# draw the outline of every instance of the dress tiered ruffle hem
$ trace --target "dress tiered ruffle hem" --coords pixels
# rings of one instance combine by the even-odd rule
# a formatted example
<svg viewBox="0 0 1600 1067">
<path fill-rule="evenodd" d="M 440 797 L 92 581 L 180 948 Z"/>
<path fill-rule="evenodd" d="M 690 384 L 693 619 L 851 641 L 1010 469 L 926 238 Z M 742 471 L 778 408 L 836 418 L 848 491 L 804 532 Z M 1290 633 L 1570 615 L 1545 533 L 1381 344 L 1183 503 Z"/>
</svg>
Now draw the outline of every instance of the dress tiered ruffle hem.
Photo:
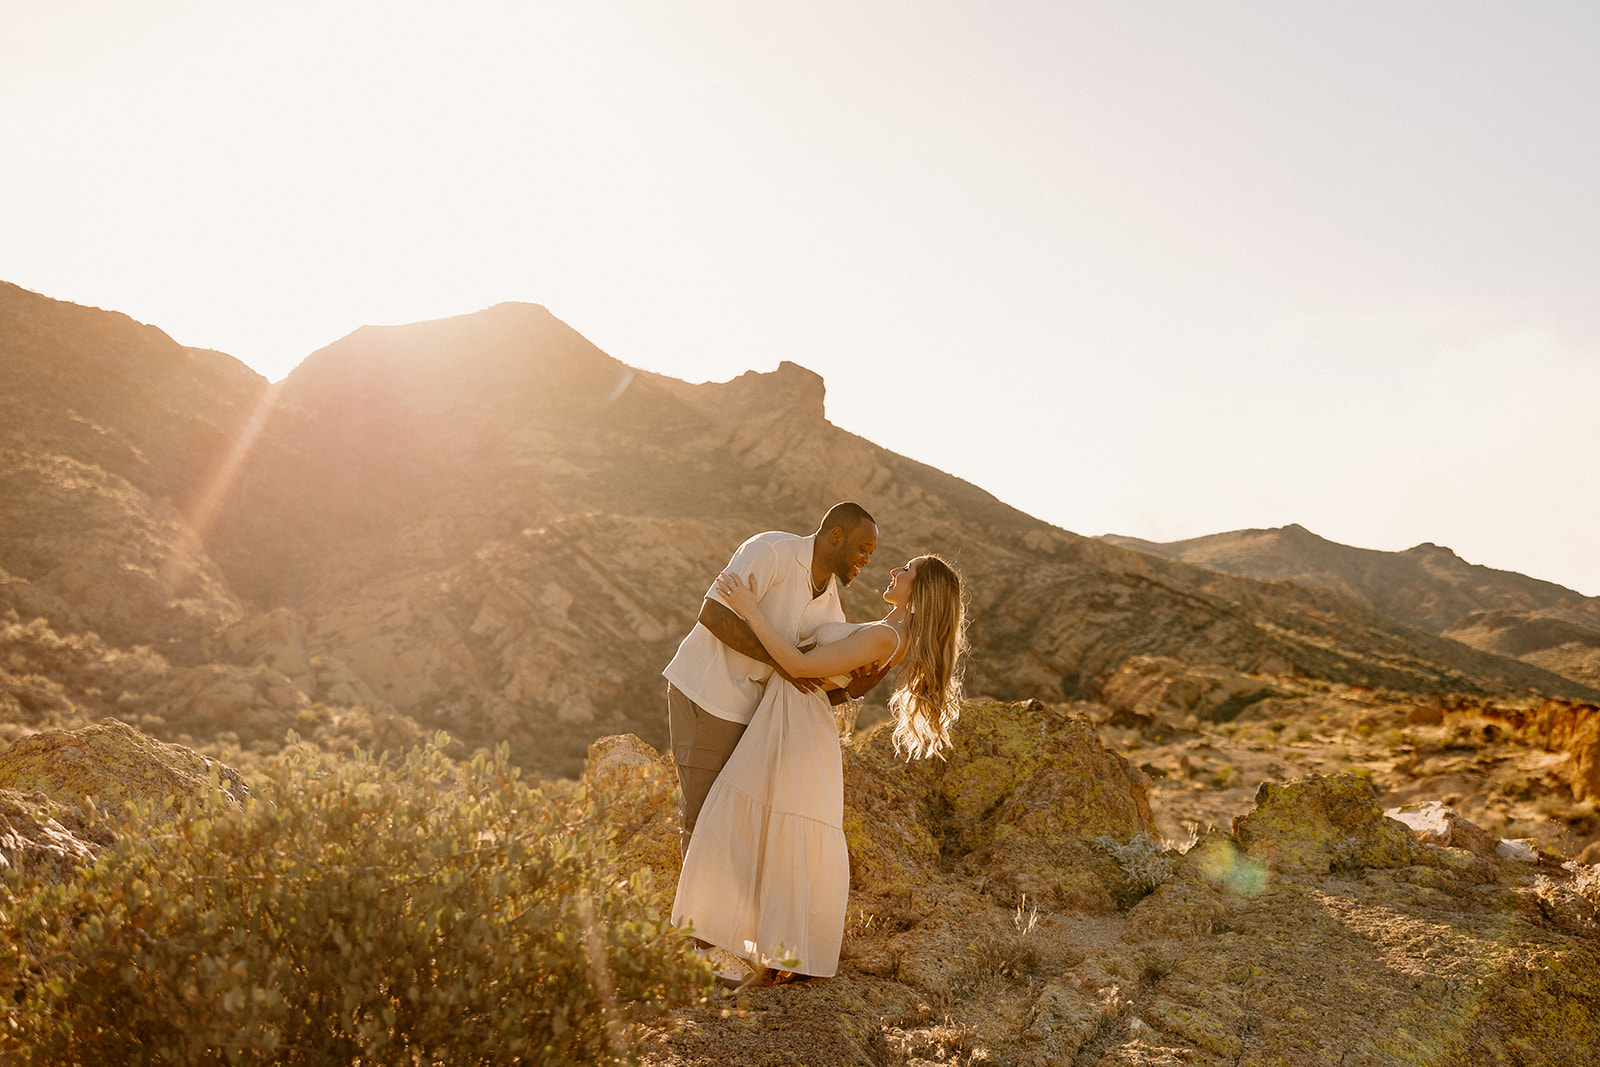
<svg viewBox="0 0 1600 1067">
<path fill-rule="evenodd" d="M 823 692 L 803 693 L 776 675 L 769 684 L 746 732 L 707 796 L 685 857 L 671 918 L 676 925 L 692 924 L 694 935 L 756 964 L 823 978 L 836 974 L 848 899 L 849 855 L 842 827 L 843 795 L 840 746 L 833 712 Z"/>
</svg>

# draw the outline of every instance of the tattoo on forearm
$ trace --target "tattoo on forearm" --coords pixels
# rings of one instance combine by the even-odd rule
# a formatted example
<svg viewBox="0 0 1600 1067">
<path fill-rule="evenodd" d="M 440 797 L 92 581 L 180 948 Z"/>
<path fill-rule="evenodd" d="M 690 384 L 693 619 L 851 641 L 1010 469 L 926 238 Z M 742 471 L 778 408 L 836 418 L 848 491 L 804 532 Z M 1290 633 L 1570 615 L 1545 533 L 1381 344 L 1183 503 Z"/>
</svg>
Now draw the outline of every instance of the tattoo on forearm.
<svg viewBox="0 0 1600 1067">
<path fill-rule="evenodd" d="M 703 603 L 699 619 L 715 636 L 732 650 L 762 662 L 775 664 L 775 662 L 746 622 L 726 606 L 708 599 Z"/>
</svg>

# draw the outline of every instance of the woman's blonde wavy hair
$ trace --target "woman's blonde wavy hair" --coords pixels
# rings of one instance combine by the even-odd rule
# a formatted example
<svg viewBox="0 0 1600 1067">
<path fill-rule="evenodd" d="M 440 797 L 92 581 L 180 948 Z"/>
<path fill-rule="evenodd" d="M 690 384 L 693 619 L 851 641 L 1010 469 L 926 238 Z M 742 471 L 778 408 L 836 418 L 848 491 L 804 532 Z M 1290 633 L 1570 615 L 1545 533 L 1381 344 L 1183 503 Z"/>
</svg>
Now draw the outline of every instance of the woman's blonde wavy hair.
<svg viewBox="0 0 1600 1067">
<path fill-rule="evenodd" d="M 959 659 L 966 649 L 964 592 L 961 576 L 947 561 L 936 555 L 926 555 L 917 569 L 909 592 L 908 648 L 900 666 L 896 689 L 888 702 L 896 720 L 892 736 L 896 752 L 905 751 L 909 758 L 923 758 L 939 754 L 951 744 L 950 730 L 959 717 L 962 687 Z"/>
</svg>

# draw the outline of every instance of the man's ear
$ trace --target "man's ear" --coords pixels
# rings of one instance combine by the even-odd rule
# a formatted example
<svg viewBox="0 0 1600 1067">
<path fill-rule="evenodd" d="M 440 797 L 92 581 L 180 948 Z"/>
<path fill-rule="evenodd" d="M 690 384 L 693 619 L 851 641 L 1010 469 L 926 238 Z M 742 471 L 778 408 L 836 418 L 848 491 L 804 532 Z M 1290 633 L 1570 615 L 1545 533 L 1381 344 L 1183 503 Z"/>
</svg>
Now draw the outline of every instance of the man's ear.
<svg viewBox="0 0 1600 1067">
<path fill-rule="evenodd" d="M 836 547 L 844 542 L 847 536 L 845 529 L 841 526 L 835 526 L 828 531 L 828 543 Z"/>
</svg>

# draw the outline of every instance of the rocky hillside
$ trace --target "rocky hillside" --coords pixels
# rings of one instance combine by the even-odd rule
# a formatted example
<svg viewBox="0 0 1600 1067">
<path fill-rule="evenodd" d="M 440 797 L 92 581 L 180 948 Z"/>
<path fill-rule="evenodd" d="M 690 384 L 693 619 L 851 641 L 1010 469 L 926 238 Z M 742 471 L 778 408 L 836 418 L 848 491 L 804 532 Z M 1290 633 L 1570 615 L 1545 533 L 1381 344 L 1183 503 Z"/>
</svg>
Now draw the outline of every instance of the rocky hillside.
<svg viewBox="0 0 1600 1067">
<path fill-rule="evenodd" d="M 826 420 L 822 380 L 793 363 L 724 383 L 689 384 L 623 366 L 536 304 L 507 304 L 444 321 L 360 330 L 316 353 L 275 387 L 225 356 L 182 348 L 148 325 L 8 287 L 0 293 L 0 390 L 11 418 L 0 474 L 0 727 L 13 736 L 110 714 L 238 760 L 276 748 L 289 728 L 323 744 L 402 744 L 443 727 L 472 745 L 509 741 L 522 764 L 545 774 L 575 774 L 593 738 L 623 731 L 664 743 L 660 669 L 690 625 L 709 579 L 743 537 L 765 528 L 808 530 L 831 502 L 854 497 L 880 518 L 879 556 L 845 597 L 852 618 L 869 617 L 890 567 L 921 551 L 945 552 L 968 574 L 973 600 L 969 691 L 1004 699 L 1094 699 L 1133 656 L 1258 677 L 1262 692 L 1294 680 L 1425 693 L 1600 700 L 1600 692 L 1572 679 L 1410 627 L 1344 593 L 1239 577 L 1085 538 L 1032 519 L 974 486 L 840 430 Z M 1212 713 L 1221 722 L 1248 706 L 1242 698 Z"/>
<path fill-rule="evenodd" d="M 1549 582 L 1464 561 L 1451 550 L 1427 542 L 1399 553 L 1362 549 L 1331 542 L 1296 524 L 1280 528 L 1235 531 L 1164 544 L 1109 534 L 1103 541 L 1237 575 L 1334 590 L 1414 627 L 1453 638 L 1478 649 L 1516 658 L 1592 686 L 1600 685 L 1600 600 Z"/>
</svg>

